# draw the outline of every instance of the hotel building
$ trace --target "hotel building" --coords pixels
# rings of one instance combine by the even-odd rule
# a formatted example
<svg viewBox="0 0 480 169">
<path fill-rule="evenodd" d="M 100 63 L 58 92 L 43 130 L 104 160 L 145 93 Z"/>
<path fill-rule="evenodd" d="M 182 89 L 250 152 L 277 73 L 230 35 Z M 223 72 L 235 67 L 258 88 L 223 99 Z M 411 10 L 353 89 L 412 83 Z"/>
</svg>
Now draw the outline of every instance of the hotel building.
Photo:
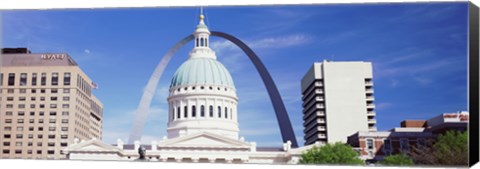
<svg viewBox="0 0 480 169">
<path fill-rule="evenodd" d="M 61 154 L 61 150 L 71 144 L 76 140 L 88 140 L 92 138 L 102 139 L 102 117 L 103 105 L 91 92 L 96 86 L 69 55 L 64 53 L 31 53 L 27 48 L 4 48 L 1 55 L 0 86 L 0 158 L 47 159 L 64 159 L 65 155 Z"/>
<path fill-rule="evenodd" d="M 305 145 L 309 145 L 319 141 L 320 144 L 340 142 L 346 142 L 348 136 L 358 131 L 376 131 L 375 109 L 373 92 L 372 69 L 371 63 L 367 62 L 334 62 L 325 61 L 314 63 L 313 65 L 303 78 L 301 82 L 302 91 L 304 128 L 304 135 Z"/>
</svg>

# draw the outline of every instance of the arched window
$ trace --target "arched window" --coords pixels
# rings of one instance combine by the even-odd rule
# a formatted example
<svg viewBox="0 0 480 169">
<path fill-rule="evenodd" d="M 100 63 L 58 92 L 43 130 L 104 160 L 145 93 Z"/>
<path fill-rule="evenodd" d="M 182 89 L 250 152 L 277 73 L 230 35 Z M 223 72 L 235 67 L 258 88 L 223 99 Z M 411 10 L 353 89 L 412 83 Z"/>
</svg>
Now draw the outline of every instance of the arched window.
<svg viewBox="0 0 480 169">
<path fill-rule="evenodd" d="M 181 118 L 181 114 L 180 116 L 181 113 L 180 112 L 180 107 L 177 107 L 177 119 L 180 119 Z"/>
<path fill-rule="evenodd" d="M 188 112 L 188 107 L 186 106 L 184 106 L 184 117 L 187 118 Z"/>
<path fill-rule="evenodd" d="M 195 46 L 198 47 L 199 45 L 199 38 L 196 38 L 196 42 Z"/>
<path fill-rule="evenodd" d="M 231 107 L 230 110 L 230 119 L 233 119 L 233 112 Z"/>
<path fill-rule="evenodd" d="M 221 106 L 218 106 L 218 118 L 221 118 Z"/>
<path fill-rule="evenodd" d="M 228 117 L 228 110 L 226 106 L 225 108 L 225 119 L 229 118 Z"/>
<path fill-rule="evenodd" d="M 205 115 L 205 106 L 203 105 L 201 105 L 201 117 L 204 117 Z"/>
<path fill-rule="evenodd" d="M 192 117 L 196 117 L 196 107 L 194 104 L 192 107 Z"/>
<path fill-rule="evenodd" d="M 205 38 L 205 47 L 208 47 L 208 40 L 209 39 Z"/>
<path fill-rule="evenodd" d="M 209 113 L 210 117 L 213 117 L 213 107 L 211 104 L 209 107 Z"/>
<path fill-rule="evenodd" d="M 175 118 L 175 108 L 172 108 L 171 119 L 172 122 Z"/>
<path fill-rule="evenodd" d="M 200 38 L 200 42 L 201 42 L 200 46 L 203 47 L 204 45 L 204 38 Z"/>
</svg>

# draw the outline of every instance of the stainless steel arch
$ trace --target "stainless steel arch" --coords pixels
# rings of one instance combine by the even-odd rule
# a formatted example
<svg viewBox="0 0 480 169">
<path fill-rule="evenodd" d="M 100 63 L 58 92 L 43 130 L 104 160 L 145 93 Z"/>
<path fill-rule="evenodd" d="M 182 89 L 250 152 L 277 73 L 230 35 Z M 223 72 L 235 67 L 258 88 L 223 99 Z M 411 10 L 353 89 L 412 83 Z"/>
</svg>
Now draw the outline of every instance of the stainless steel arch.
<svg viewBox="0 0 480 169">
<path fill-rule="evenodd" d="M 143 133 L 143 128 L 148 114 L 148 110 L 151 104 L 151 102 L 159 81 L 166 67 L 177 50 L 183 46 L 190 41 L 194 39 L 194 35 L 189 35 L 178 42 L 166 53 L 160 62 L 155 69 L 148 82 L 136 111 L 132 127 L 129 138 L 128 143 L 131 144 L 136 140 L 140 140 Z"/>
<path fill-rule="evenodd" d="M 214 36 L 221 37 L 230 41 L 238 46 L 245 52 L 256 68 L 262 79 L 266 88 L 273 106 L 281 132 L 283 142 L 291 141 L 293 147 L 298 147 L 294 132 L 286 110 L 277 88 L 273 80 L 264 65 L 258 57 L 245 43 L 231 35 L 221 32 L 211 31 L 211 35 Z M 159 80 L 165 68 L 177 50 L 185 44 L 194 38 L 193 35 L 189 35 L 176 44 L 162 59 L 158 66 L 156 68 L 148 83 L 136 112 L 134 124 L 128 141 L 130 144 L 135 140 L 140 140 L 145 121 L 151 101 Z"/>
</svg>

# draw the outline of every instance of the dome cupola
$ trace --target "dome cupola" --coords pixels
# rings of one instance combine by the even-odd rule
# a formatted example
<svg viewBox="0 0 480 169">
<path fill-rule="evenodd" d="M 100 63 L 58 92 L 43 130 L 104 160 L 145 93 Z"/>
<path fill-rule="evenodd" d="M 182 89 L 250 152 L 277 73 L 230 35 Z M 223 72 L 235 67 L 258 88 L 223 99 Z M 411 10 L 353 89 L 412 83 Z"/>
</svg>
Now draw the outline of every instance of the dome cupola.
<svg viewBox="0 0 480 169">
<path fill-rule="evenodd" d="M 237 121 L 237 106 L 238 100 L 235 87 L 231 76 L 226 67 L 218 61 L 214 51 L 209 46 L 209 40 L 210 32 L 204 22 L 203 12 L 200 16 L 200 20 L 193 33 L 194 37 L 194 48 L 190 51 L 188 59 L 178 68 L 173 77 L 170 85 L 169 96 L 167 99 L 169 106 L 169 119 L 167 131 L 169 138 L 174 138 L 201 132 L 208 132 L 220 135 L 234 139 L 238 139 L 239 128 Z"/>
</svg>

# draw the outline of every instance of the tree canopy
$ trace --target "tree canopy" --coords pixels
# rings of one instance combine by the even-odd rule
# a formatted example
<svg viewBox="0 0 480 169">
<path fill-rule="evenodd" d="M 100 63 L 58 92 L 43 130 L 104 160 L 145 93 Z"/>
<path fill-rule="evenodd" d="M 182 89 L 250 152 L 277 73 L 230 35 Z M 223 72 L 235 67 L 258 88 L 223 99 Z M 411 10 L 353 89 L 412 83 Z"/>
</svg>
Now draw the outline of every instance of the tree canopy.
<svg viewBox="0 0 480 169">
<path fill-rule="evenodd" d="M 454 131 L 452 130 L 440 135 L 437 139 L 433 146 L 429 146 L 416 148 L 411 152 L 411 156 L 412 156 L 416 164 L 437 165 L 463 166 L 468 165 L 468 133 L 464 132 Z"/>
<path fill-rule="evenodd" d="M 391 155 L 384 158 L 383 161 L 380 162 L 380 164 L 387 165 L 404 166 L 412 165 L 414 164 L 412 159 L 408 156 L 402 153 L 401 154 Z"/>
<path fill-rule="evenodd" d="M 321 147 L 314 147 L 308 150 L 301 155 L 300 163 L 303 164 L 339 164 L 358 165 L 365 164 L 362 160 L 358 158 L 359 154 L 353 150 L 351 146 L 338 142 L 334 144 L 327 144 Z"/>
</svg>

